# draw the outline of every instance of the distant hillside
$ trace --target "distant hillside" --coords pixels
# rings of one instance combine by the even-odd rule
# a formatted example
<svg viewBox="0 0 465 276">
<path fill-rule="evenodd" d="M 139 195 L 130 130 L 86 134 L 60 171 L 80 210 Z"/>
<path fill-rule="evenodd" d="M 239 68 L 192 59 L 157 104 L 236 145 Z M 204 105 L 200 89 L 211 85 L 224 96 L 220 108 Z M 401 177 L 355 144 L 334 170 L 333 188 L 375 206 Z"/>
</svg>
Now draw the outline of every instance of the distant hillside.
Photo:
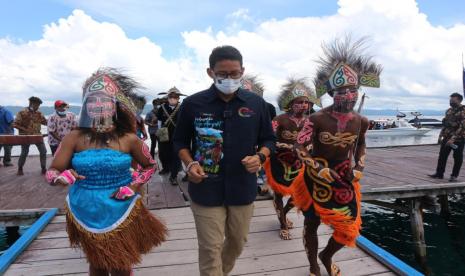
<svg viewBox="0 0 465 276">
<path fill-rule="evenodd" d="M 46 116 L 54 113 L 55 111 L 54 107 L 50 106 L 40 106 L 39 110 Z M 14 106 L 5 106 L 5 108 L 9 110 L 14 114 L 15 114 L 25 108 L 26 107 Z M 81 109 L 81 106 L 70 106 L 69 111 L 74 113 L 78 115 Z M 152 105 L 151 104 L 145 106 L 143 114 L 145 114 L 151 110 L 152 109 Z"/>
<path fill-rule="evenodd" d="M 368 116 L 378 115 L 379 116 L 394 116 L 397 114 L 397 110 L 391 109 L 375 110 L 377 109 L 367 109 L 363 110 L 362 114 Z M 424 116 L 443 116 L 445 111 L 446 110 L 416 110 L 421 112 Z M 41 106 L 39 110 L 46 115 L 50 115 L 54 112 L 54 108 L 50 106 Z M 19 111 L 25 107 L 13 106 L 4 106 L 9 110 L 15 114 Z M 70 106 L 70 111 L 76 114 L 79 114 L 81 107 L 79 106 Z M 144 109 L 143 115 L 151 110 L 153 105 L 147 104 Z M 280 113 L 278 109 L 276 110 Z"/>
<path fill-rule="evenodd" d="M 381 116 L 396 116 L 397 112 L 397 110 L 391 109 L 378 110 L 372 109 L 367 109 L 362 111 L 362 114 L 368 116 L 378 115 Z M 421 110 L 414 110 L 421 112 L 423 115 L 428 116 L 443 116 L 445 112 L 445 110 L 423 110 L 419 109 Z M 404 112 L 408 115 L 411 115 L 407 113 L 409 112 Z"/>
</svg>

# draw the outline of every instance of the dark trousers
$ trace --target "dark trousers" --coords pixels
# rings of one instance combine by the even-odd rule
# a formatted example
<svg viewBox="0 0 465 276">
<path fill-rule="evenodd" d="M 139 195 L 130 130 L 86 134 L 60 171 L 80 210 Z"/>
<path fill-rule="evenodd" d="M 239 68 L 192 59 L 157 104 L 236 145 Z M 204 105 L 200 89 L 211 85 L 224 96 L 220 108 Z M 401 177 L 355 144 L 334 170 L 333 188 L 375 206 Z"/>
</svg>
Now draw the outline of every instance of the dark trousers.
<svg viewBox="0 0 465 276">
<path fill-rule="evenodd" d="M 452 172 L 451 176 L 457 177 L 459 174 L 463 161 L 463 159 L 464 141 L 457 142 L 453 143 L 458 146 L 458 148 L 454 150 L 449 146 L 446 145 L 447 140 L 443 139 L 440 149 L 437 167 L 436 172 L 437 175 L 443 176 L 446 168 L 447 160 L 452 149 L 454 151 L 453 153 L 454 163 Z"/>
<path fill-rule="evenodd" d="M 153 159 L 154 157 L 155 159 L 155 152 L 157 141 L 156 135 L 154 134 L 150 134 L 151 145 L 150 149 L 150 153 Z"/>
<path fill-rule="evenodd" d="M 3 164 L 6 164 L 11 163 L 11 154 L 12 146 L 8 145 L 0 145 L 0 152 L 2 148 L 4 149 Z"/>
<path fill-rule="evenodd" d="M 46 168 L 46 155 L 47 151 L 44 142 L 35 144 L 40 154 L 40 160 L 41 168 Z M 28 156 L 29 150 L 30 145 L 21 145 L 21 153 L 18 162 L 18 169 L 22 169 L 26 161 L 26 157 Z"/>
<path fill-rule="evenodd" d="M 176 178 L 178 173 L 181 168 L 181 162 L 177 154 L 177 153 L 174 152 L 172 140 L 168 142 L 159 142 L 159 157 L 162 164 L 163 169 L 171 171 L 170 172 L 170 177 L 172 178 Z"/>
<path fill-rule="evenodd" d="M 49 145 L 52 153 L 52 156 L 54 156 L 57 149 L 58 149 L 58 145 Z"/>
</svg>

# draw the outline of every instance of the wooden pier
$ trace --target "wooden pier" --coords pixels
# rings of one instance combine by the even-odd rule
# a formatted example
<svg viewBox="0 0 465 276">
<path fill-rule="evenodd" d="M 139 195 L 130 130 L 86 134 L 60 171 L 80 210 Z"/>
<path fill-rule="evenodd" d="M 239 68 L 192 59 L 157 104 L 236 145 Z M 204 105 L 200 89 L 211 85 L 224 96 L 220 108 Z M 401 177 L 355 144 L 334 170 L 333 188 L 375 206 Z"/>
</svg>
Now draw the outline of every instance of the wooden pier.
<svg viewBox="0 0 465 276">
<path fill-rule="evenodd" d="M 452 155 L 449 159 L 445 179 L 441 180 L 430 178 L 426 175 L 434 173 L 440 146 L 434 145 L 427 146 L 409 146 L 381 148 L 370 148 L 367 153 L 365 175 L 361 182 L 364 201 L 405 198 L 415 198 L 427 195 L 437 195 L 457 193 L 465 193 L 465 173 L 461 173 L 456 183 L 447 182 L 447 174 L 452 168 Z M 16 176 L 17 158 L 13 158 L 13 167 L 0 167 L 0 186 L 2 190 L 0 194 L 0 210 L 51 208 L 62 208 L 67 191 L 62 187 L 48 185 L 40 171 L 39 158 L 36 156 L 28 157 L 24 170 L 24 176 Z M 169 185 L 168 176 L 155 175 L 147 187 L 147 205 L 149 209 L 159 209 L 189 206 L 187 187 L 187 183 L 180 181 L 184 173 L 180 172 L 178 178 L 179 186 Z M 47 159 L 47 164 L 51 164 L 51 158 Z"/>
<path fill-rule="evenodd" d="M 367 153 L 365 175 L 362 181 L 362 197 L 364 201 L 405 212 L 410 215 L 416 255 L 420 259 L 426 257 L 426 247 L 422 220 L 423 196 L 442 196 L 442 208 L 447 209 L 447 194 L 465 193 L 465 178 L 463 172 L 456 183 L 448 183 L 447 177 L 443 180 L 429 178 L 426 174 L 431 174 L 435 171 L 439 148 L 437 144 L 426 146 L 410 146 L 379 148 L 370 148 Z M 189 205 L 187 185 L 180 180 L 184 173 L 179 174 L 179 186 L 171 186 L 165 176 L 156 175 L 146 187 L 146 205 L 166 220 L 172 232 L 170 239 L 166 244 L 149 255 L 137 269 L 143 275 L 154 269 L 159 269 L 160 275 L 175 273 L 182 275 L 182 271 L 196 271 L 196 245 L 194 228 L 189 208 L 181 208 Z M 294 240 L 282 243 L 277 236 L 278 223 L 269 201 L 256 202 L 257 206 L 255 214 L 248 247 L 242 256 L 234 273 L 238 275 L 282 275 L 281 265 L 290 265 L 286 269 L 286 275 L 302 275 L 308 269 L 300 238 L 303 217 L 291 214 L 298 226 L 293 232 Z M 29 157 L 24 168 L 25 176 L 16 176 L 16 167 L 0 167 L 0 210 L 7 210 L 49 208 L 62 208 L 67 191 L 64 187 L 48 186 L 40 172 L 38 157 Z M 62 221 L 64 217 L 60 216 L 55 219 L 11 268 L 15 271 L 30 271 L 28 267 L 30 263 L 47 270 L 53 267 L 63 268 L 68 266 L 76 269 L 65 273 L 85 273 L 86 265 L 81 253 L 68 248 Z M 362 254 L 360 250 L 345 249 L 338 254 L 343 260 L 364 260 L 377 269 L 373 272 L 357 271 L 362 274 L 343 273 L 345 275 L 375 275 L 389 272 L 378 267 L 380 264 Z M 188 233 L 192 236 L 188 242 L 178 237 L 176 233 Z M 328 238 L 328 228 L 322 228 L 320 235 L 322 241 Z M 446 177 L 452 168 L 451 156 L 447 166 Z M 392 204 L 392 199 L 402 199 L 403 205 Z M 340 259 L 342 270 L 351 269 L 352 263 L 345 268 Z M 186 250 L 191 253 L 174 253 L 178 250 Z M 257 247 L 264 248 L 263 252 L 254 251 Z M 27 210 L 30 216 L 36 210 Z M 7 224 L 0 221 L 0 227 Z M 256 266 L 254 258 L 259 260 Z M 45 257 L 49 259 L 39 256 L 42 252 Z M 15 157 L 12 163 L 17 164 Z M 383 201 L 390 198 L 391 202 Z M 352 254 L 357 257 L 350 259 Z M 260 241 L 267 241 L 260 245 Z"/>
<path fill-rule="evenodd" d="M 294 211 L 289 216 L 295 223 L 296 228 L 291 230 L 294 239 L 289 241 L 281 240 L 278 236 L 279 227 L 271 201 L 257 201 L 246 246 L 231 275 L 308 275 L 308 263 L 302 242 L 302 229 L 303 217 Z M 143 257 L 143 262 L 134 268 L 135 275 L 161 275 L 192 276 L 198 275 L 198 249 L 194 221 L 190 208 L 175 208 L 151 211 L 166 222 L 169 230 L 169 240 Z M 22 275 L 87 275 L 88 265 L 81 251 L 70 248 L 65 227 L 65 216 L 56 216 L 44 230 L 29 246 L 9 268 L 5 275 L 17 276 Z M 395 274 L 386 267 L 358 248 L 345 248 L 336 254 L 334 260 L 340 267 L 344 275 L 375 275 L 390 276 Z M 319 247 L 323 248 L 326 244 L 332 231 L 328 226 L 322 226 L 319 230 Z"/>
</svg>

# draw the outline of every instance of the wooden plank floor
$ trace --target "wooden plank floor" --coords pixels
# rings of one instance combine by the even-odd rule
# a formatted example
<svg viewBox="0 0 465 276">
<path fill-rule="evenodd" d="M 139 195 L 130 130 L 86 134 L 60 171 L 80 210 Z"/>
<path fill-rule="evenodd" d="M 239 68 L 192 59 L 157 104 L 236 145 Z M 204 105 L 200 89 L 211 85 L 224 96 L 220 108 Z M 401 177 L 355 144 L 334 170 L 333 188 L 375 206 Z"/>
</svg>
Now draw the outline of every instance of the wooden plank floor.
<svg viewBox="0 0 465 276">
<path fill-rule="evenodd" d="M 255 203 L 254 216 L 252 220 L 248 242 L 234 269 L 232 275 L 308 275 L 308 264 L 302 242 L 302 230 L 303 216 L 294 212 L 290 214 L 290 218 L 295 222 L 296 228 L 292 230 L 293 240 L 283 241 L 278 236 L 279 225 L 271 201 L 260 201 Z M 177 208 L 152 211 L 167 223 L 169 231 L 169 239 L 159 247 L 144 256 L 142 263 L 135 267 L 135 275 L 167 275 L 186 276 L 198 275 L 198 248 L 193 218 L 190 208 Z M 57 216 L 31 244 L 7 271 L 5 275 L 87 275 L 88 267 L 83 254 L 80 250 L 70 248 L 65 229 L 64 216 Z M 345 248 L 335 255 L 335 260 L 341 268 L 343 275 L 395 275 L 387 268 L 358 248 Z M 319 248 L 324 247 L 331 233 L 331 228 L 322 225 L 319 230 Z"/>
<path fill-rule="evenodd" d="M 446 174 L 446 179 L 442 180 L 431 179 L 426 175 L 434 173 L 440 146 L 434 145 L 416 146 L 381 148 L 369 148 L 367 154 L 365 176 L 362 180 L 362 191 L 365 199 L 369 199 L 371 193 L 379 195 L 376 191 L 380 189 L 394 190 L 398 189 L 411 190 L 416 187 L 428 185 L 448 184 L 447 179 L 452 167 L 452 155 L 449 159 Z M 0 167 L 0 186 L 2 190 L 0 194 L 0 210 L 11 209 L 25 209 L 62 207 L 67 191 L 62 187 L 54 187 L 47 184 L 40 172 L 39 160 L 37 156 L 28 157 L 24 170 L 25 176 L 16 176 L 16 168 L 17 158 L 13 158 L 14 167 Z M 151 209 L 158 209 L 176 207 L 183 207 L 189 204 L 186 200 L 188 198 L 187 185 L 179 180 L 180 186 L 173 186 L 168 183 L 168 176 L 161 176 L 156 174 L 146 188 L 148 193 L 146 205 Z M 459 178 L 459 182 L 454 185 L 465 189 L 465 173 L 462 172 Z M 181 171 L 179 178 L 184 175 Z M 52 158 L 48 158 L 48 165 Z M 389 193 L 383 192 L 384 196 Z"/>
</svg>

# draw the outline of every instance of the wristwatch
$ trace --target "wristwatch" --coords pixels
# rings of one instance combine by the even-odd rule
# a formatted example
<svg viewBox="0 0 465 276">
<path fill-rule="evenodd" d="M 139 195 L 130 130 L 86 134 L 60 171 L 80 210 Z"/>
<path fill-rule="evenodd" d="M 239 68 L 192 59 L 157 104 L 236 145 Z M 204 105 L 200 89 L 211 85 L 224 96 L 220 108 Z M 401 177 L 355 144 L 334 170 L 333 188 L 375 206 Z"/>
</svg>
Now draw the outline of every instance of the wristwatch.
<svg viewBox="0 0 465 276">
<path fill-rule="evenodd" d="M 263 153 L 259 152 L 257 152 L 256 155 L 259 156 L 260 162 L 262 164 L 266 161 L 266 157 Z"/>
</svg>

